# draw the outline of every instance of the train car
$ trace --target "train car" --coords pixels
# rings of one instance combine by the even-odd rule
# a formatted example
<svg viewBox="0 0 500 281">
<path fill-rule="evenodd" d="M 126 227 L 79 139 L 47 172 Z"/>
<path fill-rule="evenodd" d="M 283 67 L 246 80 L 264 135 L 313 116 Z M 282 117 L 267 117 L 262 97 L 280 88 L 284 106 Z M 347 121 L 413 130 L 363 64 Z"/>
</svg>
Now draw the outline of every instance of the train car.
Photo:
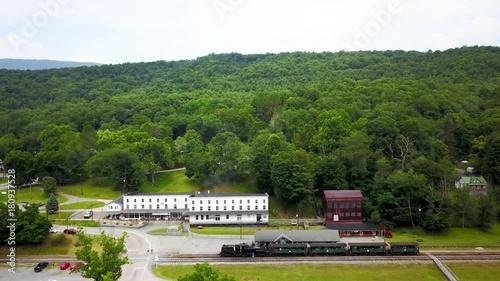
<svg viewBox="0 0 500 281">
<path fill-rule="evenodd" d="M 346 255 L 347 253 L 347 244 L 345 243 L 309 243 L 310 249 L 309 253 L 312 255 Z"/>
<path fill-rule="evenodd" d="M 387 244 L 382 242 L 359 242 L 355 243 L 349 243 L 349 254 L 354 255 L 380 255 L 387 254 Z"/>
<path fill-rule="evenodd" d="M 414 255 L 419 254 L 419 244 L 415 242 L 389 242 L 389 253 L 393 255 Z"/>
<path fill-rule="evenodd" d="M 269 244 L 267 247 L 269 256 L 270 255 L 276 256 L 285 255 L 307 255 L 308 253 L 308 244 L 306 243 L 288 243 L 286 244 Z"/>
</svg>

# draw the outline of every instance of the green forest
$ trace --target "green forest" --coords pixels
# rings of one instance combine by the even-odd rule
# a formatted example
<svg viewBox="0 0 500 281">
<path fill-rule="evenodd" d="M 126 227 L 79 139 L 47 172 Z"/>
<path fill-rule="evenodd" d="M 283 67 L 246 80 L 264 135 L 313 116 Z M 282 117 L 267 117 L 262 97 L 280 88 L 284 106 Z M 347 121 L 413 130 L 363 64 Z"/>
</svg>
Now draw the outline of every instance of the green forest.
<svg viewBox="0 0 500 281">
<path fill-rule="evenodd" d="M 500 203 L 500 48 L 475 46 L 439 51 L 377 51 L 308 53 L 304 52 L 246 55 L 236 53 L 212 54 L 192 60 L 138 63 L 30 71 L 0 70 L 0 156 L 6 169 L 16 169 L 16 182 L 20 187 L 36 178 L 53 177 L 59 185 L 86 179 L 127 191 L 139 191 L 148 178 L 153 182 L 156 171 L 185 165 L 187 175 L 208 187 L 224 182 L 252 181 L 260 192 L 266 192 L 291 205 L 308 204 L 326 189 L 360 189 L 364 196 L 364 215 L 370 223 L 383 223 L 390 226 L 423 226 L 428 232 L 437 232 L 453 226 L 490 228 L 500 214 L 496 208 Z M 490 185 L 488 195 L 471 197 L 467 189 L 457 190 L 453 183 L 468 165 L 477 169 Z M 470 161 L 464 166 L 460 161 L 464 159 Z"/>
</svg>

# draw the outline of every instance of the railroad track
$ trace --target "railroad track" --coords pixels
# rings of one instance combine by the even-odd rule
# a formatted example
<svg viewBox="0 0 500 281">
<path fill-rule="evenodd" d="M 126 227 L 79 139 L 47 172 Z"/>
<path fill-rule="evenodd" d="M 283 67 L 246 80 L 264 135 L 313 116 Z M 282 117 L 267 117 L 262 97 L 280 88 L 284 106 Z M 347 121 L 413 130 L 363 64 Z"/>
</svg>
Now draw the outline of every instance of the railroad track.
<svg viewBox="0 0 500 281">
<path fill-rule="evenodd" d="M 250 264 L 257 263 L 280 264 L 307 263 L 342 263 L 377 262 L 381 263 L 386 262 L 417 262 L 432 261 L 425 253 L 420 255 L 396 256 L 325 256 L 302 256 L 292 257 L 288 256 L 280 257 L 219 257 L 215 255 L 208 255 L 201 257 L 190 256 L 176 257 L 159 257 L 155 262 L 162 265 L 183 264 L 187 265 L 201 263 L 205 262 L 213 264 Z M 450 261 L 500 261 L 500 252 L 492 253 L 485 252 L 475 253 L 459 252 L 461 253 L 434 253 L 432 254 L 441 260 Z M 70 262 L 74 262 L 78 260 L 73 256 L 65 255 L 57 256 L 50 256 L 42 255 L 40 256 L 16 256 L 16 263 L 27 264 L 34 264 L 43 261 L 47 261 L 51 263 Z M 147 260 L 148 257 L 131 258 L 132 261 Z M 3 257 L 0 260 L 3 263 L 9 261 Z"/>
</svg>

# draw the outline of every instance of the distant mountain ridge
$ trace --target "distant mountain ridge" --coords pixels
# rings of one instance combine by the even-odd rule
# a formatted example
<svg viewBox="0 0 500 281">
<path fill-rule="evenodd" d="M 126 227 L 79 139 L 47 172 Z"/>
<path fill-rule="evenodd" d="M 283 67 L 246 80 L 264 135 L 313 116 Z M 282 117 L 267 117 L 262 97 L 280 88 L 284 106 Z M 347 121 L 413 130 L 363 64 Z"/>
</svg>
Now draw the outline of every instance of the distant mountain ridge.
<svg viewBox="0 0 500 281">
<path fill-rule="evenodd" d="M 102 64 L 90 62 L 78 62 L 68 61 L 46 60 L 24 59 L 11 59 L 5 58 L 7 59 L 0 59 L 0 69 L 19 70 L 37 70 L 59 68 L 65 68 L 85 66 L 97 66 Z"/>
</svg>

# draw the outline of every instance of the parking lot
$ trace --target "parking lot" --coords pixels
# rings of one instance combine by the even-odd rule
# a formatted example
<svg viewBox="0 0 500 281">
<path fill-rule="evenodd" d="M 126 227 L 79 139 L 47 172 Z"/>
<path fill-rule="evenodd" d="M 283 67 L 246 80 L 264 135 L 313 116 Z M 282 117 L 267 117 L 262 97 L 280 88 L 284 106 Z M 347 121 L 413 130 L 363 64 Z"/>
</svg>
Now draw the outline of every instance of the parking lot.
<svg viewBox="0 0 500 281">
<path fill-rule="evenodd" d="M 0 281 L 60 281 L 70 281 L 91 280 L 81 277 L 80 273 L 76 273 L 70 274 L 70 270 L 65 270 L 63 271 L 59 269 L 59 264 L 52 264 L 41 272 L 34 272 L 33 268 L 35 267 L 35 264 L 28 266 L 29 265 L 24 265 L 16 267 L 16 273 L 12 273 L 7 271 L 9 267 L 1 267 L 0 269 L 3 271 L 0 275 Z"/>
</svg>

